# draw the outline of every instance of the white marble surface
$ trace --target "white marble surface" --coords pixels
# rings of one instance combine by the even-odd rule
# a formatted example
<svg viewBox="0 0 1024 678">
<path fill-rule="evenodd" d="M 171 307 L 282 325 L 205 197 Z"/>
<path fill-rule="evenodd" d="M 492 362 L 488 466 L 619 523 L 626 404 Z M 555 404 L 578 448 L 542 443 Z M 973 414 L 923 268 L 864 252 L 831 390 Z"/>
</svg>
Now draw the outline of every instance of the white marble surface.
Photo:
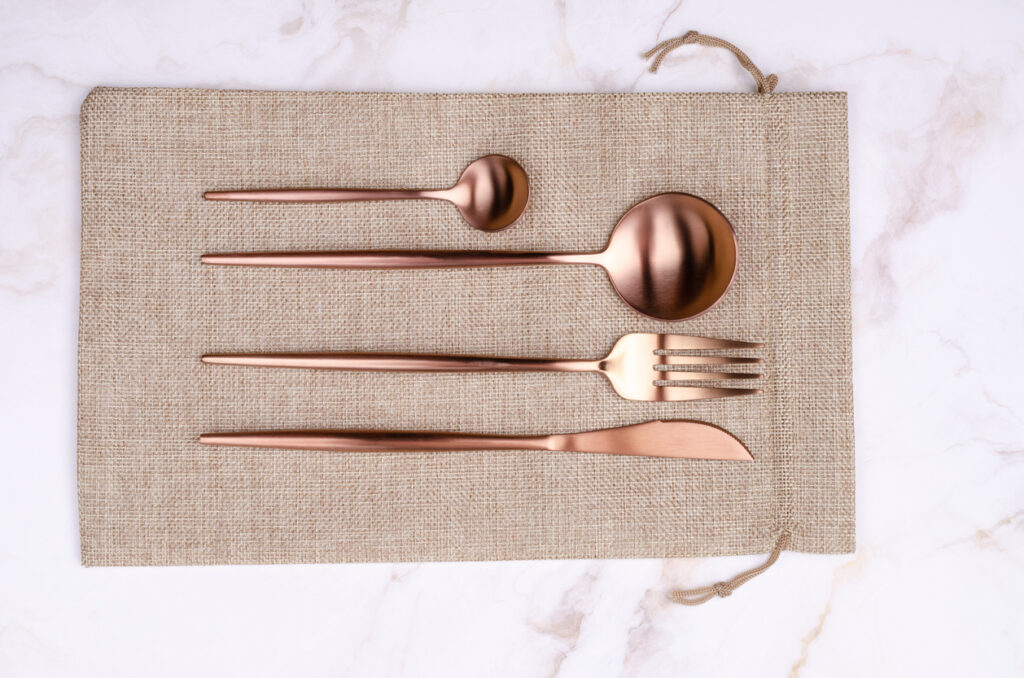
<svg viewBox="0 0 1024 678">
<path fill-rule="evenodd" d="M 266 675 L 401 676 L 1024 676 L 1024 404 L 1016 358 L 1024 331 L 1024 230 L 1021 223 L 1024 91 L 1024 6 L 1004 0 L 971 3 L 877 0 L 838 4 L 799 0 L 718 4 L 709 0 L 496 2 L 484 0 L 213 2 L 2 0 L 0 4 L 0 495 L 0 676 Z M 780 90 L 847 90 L 850 96 L 859 549 L 855 556 L 784 555 L 774 569 L 728 598 L 690 609 L 666 602 L 665 589 L 714 581 L 759 559 L 398 565 L 87 569 L 79 566 L 75 485 L 75 358 L 79 230 L 77 113 L 82 97 L 96 84 L 321 89 L 499 91 L 747 90 L 752 83 L 727 54 L 690 47 L 676 53 L 657 77 L 647 74 L 638 54 L 654 43 L 693 28 L 733 40 L 780 78 Z"/>
</svg>

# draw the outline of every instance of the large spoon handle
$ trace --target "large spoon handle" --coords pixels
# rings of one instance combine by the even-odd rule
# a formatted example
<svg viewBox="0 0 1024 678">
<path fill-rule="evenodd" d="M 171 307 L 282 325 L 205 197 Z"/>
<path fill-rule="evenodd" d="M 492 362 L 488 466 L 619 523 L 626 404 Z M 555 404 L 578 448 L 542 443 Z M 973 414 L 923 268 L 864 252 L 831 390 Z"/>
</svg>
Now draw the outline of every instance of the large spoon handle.
<svg viewBox="0 0 1024 678">
<path fill-rule="evenodd" d="M 597 254 L 473 251 L 419 251 L 382 250 L 378 251 L 301 252 L 204 254 L 201 259 L 203 264 L 245 266 L 321 268 L 364 269 L 405 269 L 534 265 L 539 264 L 598 263 Z"/>
<path fill-rule="evenodd" d="M 329 202 L 370 201 L 412 199 L 447 199 L 447 190 L 402 190 L 380 189 L 261 189 L 263 190 L 207 191 L 204 195 L 204 199 L 218 201 L 283 202 Z"/>
</svg>

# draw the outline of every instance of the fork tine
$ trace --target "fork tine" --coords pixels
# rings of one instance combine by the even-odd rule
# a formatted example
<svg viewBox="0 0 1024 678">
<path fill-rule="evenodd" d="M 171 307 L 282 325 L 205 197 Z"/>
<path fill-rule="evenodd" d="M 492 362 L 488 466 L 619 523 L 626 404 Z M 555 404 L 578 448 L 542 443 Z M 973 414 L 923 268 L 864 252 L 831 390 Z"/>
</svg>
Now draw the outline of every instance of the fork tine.
<svg viewBox="0 0 1024 678">
<path fill-rule="evenodd" d="M 696 365 L 717 365 L 740 364 L 754 364 L 763 363 L 762 358 L 744 357 L 720 356 L 663 356 L 667 362 L 657 365 L 654 369 L 669 369 L 677 366 Z"/>
<path fill-rule="evenodd" d="M 659 399 L 665 401 L 687 401 L 759 394 L 761 389 L 689 386 L 684 382 L 678 385 L 670 384 L 659 389 Z"/>
<path fill-rule="evenodd" d="M 751 349 L 765 347 L 762 342 L 750 342 L 713 338 L 671 334 L 658 335 L 661 344 L 660 348 L 670 350 L 730 349 Z"/>
<path fill-rule="evenodd" d="M 725 380 L 742 379 L 754 379 L 761 378 L 763 374 L 751 372 L 732 373 L 730 372 L 711 372 L 691 371 L 683 369 L 677 370 L 656 370 L 660 372 L 672 372 L 672 378 L 666 377 L 665 381 L 685 381 L 689 382 L 696 381 Z"/>
</svg>

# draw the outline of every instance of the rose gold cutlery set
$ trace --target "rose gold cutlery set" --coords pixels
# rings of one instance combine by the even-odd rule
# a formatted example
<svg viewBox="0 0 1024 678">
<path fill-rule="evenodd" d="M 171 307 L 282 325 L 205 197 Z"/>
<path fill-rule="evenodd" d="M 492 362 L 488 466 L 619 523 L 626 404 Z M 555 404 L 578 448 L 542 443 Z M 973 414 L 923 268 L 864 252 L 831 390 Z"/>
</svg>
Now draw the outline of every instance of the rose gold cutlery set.
<svg viewBox="0 0 1024 678">
<path fill-rule="evenodd" d="M 560 253 L 479 251 L 384 251 L 231 253 L 203 255 L 202 263 L 216 265 L 375 269 L 436 268 L 549 264 L 586 264 L 603 266 L 617 294 L 636 311 L 658 320 L 677 321 L 700 315 L 716 304 L 731 284 L 737 267 L 737 240 L 730 223 L 713 205 L 693 195 L 667 192 L 647 199 L 628 210 L 611 232 L 606 248 L 600 252 Z M 600 372 L 622 398 L 640 401 L 688 401 L 759 393 L 758 389 L 711 385 L 716 381 L 755 380 L 761 374 L 744 371 L 718 371 L 722 366 L 760 364 L 760 358 L 679 352 L 760 348 L 761 343 L 665 334 L 628 334 L 619 339 L 604 359 L 546 359 L 368 353 L 314 353 L 214 354 L 203 356 L 203 363 L 284 368 L 434 372 L 529 371 Z M 564 451 L 674 458 L 752 460 L 744 445 L 725 430 L 703 422 L 678 420 L 653 422 L 604 430 L 544 436 L 508 436 L 396 431 L 273 431 L 203 434 L 199 440 L 205 444 L 337 451 L 524 450 Z M 339 189 L 294 189 L 206 192 L 206 199 L 273 202 L 321 202 L 404 199 L 438 199 L 451 201 L 473 228 L 492 232 L 512 225 L 526 209 L 529 189 L 525 170 L 511 158 L 490 154 L 471 163 L 452 188 L 437 190 Z"/>
</svg>

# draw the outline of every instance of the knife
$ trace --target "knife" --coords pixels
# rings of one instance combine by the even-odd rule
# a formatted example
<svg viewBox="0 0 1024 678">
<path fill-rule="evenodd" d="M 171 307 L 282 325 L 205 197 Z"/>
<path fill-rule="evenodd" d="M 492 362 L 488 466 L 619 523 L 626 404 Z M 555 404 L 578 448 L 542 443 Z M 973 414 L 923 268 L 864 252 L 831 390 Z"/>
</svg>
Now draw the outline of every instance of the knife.
<svg viewBox="0 0 1024 678">
<path fill-rule="evenodd" d="M 199 443 L 210 445 L 316 450 L 340 452 L 413 452 L 436 451 L 519 450 L 560 451 L 667 458 L 751 461 L 753 457 L 741 441 L 724 429 L 708 423 L 686 420 L 649 422 L 600 430 L 539 436 L 518 436 L 440 432 L 341 430 L 287 430 L 211 433 L 201 434 Z"/>
</svg>

